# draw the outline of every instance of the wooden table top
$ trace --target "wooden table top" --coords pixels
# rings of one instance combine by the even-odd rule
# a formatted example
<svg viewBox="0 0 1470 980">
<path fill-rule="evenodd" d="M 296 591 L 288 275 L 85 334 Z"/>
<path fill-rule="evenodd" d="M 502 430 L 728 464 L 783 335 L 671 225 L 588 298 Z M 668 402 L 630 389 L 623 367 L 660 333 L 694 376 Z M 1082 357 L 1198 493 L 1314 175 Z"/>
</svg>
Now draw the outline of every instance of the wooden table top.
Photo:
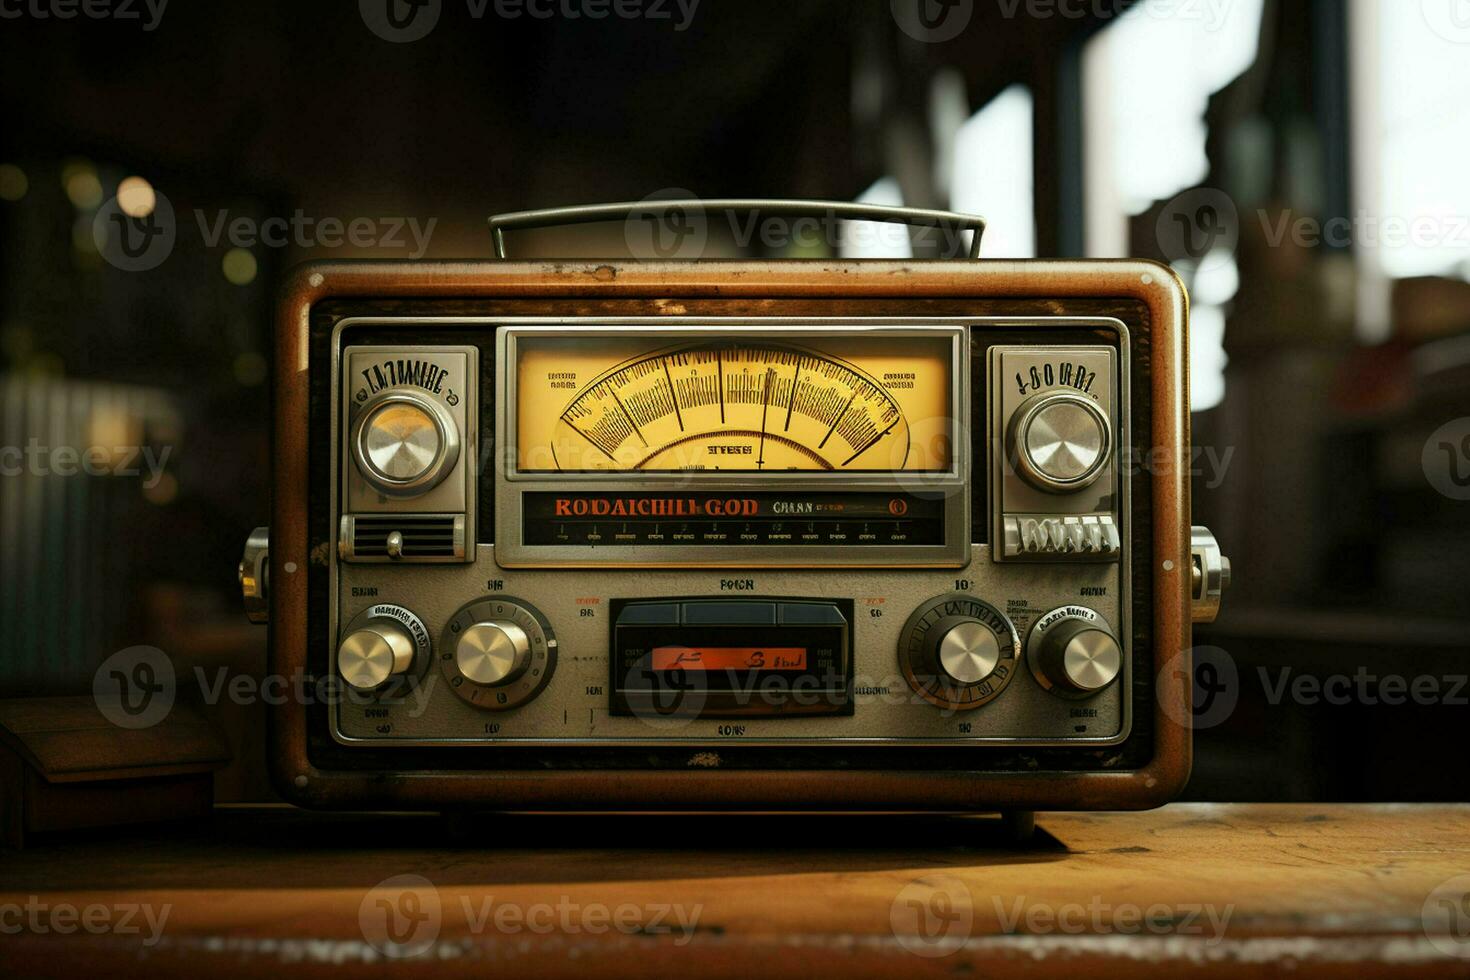
<svg viewBox="0 0 1470 980">
<path fill-rule="evenodd" d="M 221 810 L 209 824 L 71 838 L 0 855 L 0 975 L 126 975 L 234 977 L 317 975 L 345 967 L 356 973 L 414 976 L 683 975 L 705 977 L 784 975 L 987 976 L 1003 971 L 1035 977 L 1313 975 L 1359 978 L 1390 973 L 1470 977 L 1470 805 L 1337 806 L 1181 804 L 1146 813 L 1042 814 L 1036 841 L 1022 848 L 1003 845 L 985 818 L 857 816 L 487 816 L 476 821 L 468 842 L 448 842 L 443 821 L 422 815 L 323 815 L 278 808 Z"/>
</svg>

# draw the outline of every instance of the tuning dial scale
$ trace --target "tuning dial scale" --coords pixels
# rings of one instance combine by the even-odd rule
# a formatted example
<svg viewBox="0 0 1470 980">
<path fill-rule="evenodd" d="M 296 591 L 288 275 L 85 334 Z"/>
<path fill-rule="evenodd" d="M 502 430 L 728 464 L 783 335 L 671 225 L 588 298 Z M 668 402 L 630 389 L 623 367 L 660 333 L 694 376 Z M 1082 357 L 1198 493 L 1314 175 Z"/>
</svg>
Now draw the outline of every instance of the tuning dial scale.
<svg viewBox="0 0 1470 980">
<path fill-rule="evenodd" d="M 1032 628 L 1027 644 L 1027 661 L 1037 682 L 1058 696 L 1079 699 L 1093 696 L 1112 684 L 1122 671 L 1123 651 L 1107 621 L 1095 611 L 1085 607 L 1069 605 L 1057 608 L 1041 617 Z"/>
<path fill-rule="evenodd" d="M 905 624 L 899 644 L 899 656 L 904 676 L 914 691 L 934 705 L 950 710 L 968 710 L 980 707 L 1000 695 L 1016 674 L 1021 652 L 1019 637 L 1009 619 L 991 604 L 964 594 L 952 594 L 935 598 L 918 607 Z"/>
<path fill-rule="evenodd" d="M 363 693 L 376 692 L 392 679 L 409 674 L 416 665 L 426 663 L 431 651 L 431 636 L 418 616 L 404 607 L 391 604 L 374 604 L 355 617 L 343 631 L 336 658 L 338 673 L 349 687 Z"/>
<path fill-rule="evenodd" d="M 461 608 L 450 620 L 444 630 L 438 658 L 441 672 L 456 695 L 474 706 L 490 710 L 507 710 L 529 702 L 545 688 L 556 668 L 557 642 L 547 619 L 529 603 L 508 597 L 479 598 Z"/>
</svg>

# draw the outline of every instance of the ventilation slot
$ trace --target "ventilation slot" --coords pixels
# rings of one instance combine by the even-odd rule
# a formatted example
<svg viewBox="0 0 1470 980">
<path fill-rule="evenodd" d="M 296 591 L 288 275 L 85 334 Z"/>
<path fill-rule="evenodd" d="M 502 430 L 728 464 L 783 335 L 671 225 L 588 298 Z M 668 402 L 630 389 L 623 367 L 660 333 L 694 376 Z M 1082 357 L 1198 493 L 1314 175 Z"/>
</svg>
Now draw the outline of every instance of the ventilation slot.
<svg viewBox="0 0 1470 980">
<path fill-rule="evenodd" d="M 382 561 L 401 560 L 456 559 L 464 556 L 464 518 L 460 515 L 357 515 L 345 517 L 343 530 L 344 558 L 351 560 Z M 389 539 L 395 532 L 402 537 L 401 549 L 397 555 L 389 554 Z"/>
</svg>

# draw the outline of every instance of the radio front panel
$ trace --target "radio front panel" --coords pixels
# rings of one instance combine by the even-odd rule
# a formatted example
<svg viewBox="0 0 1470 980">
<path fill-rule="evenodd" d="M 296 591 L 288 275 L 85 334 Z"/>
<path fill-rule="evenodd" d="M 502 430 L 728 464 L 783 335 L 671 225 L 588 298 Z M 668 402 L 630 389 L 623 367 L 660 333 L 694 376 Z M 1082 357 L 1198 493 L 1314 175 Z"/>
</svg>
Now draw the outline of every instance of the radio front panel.
<svg viewBox="0 0 1470 980">
<path fill-rule="evenodd" d="M 333 742 L 345 749 L 610 747 L 698 747 L 1115 746 L 1131 735 L 1136 682 L 1131 535 L 1129 330 L 1110 317 L 579 317 L 345 316 L 331 332 L 331 521 L 338 538 L 329 563 L 327 626 L 319 661 L 342 686 L 326 712 Z"/>
</svg>

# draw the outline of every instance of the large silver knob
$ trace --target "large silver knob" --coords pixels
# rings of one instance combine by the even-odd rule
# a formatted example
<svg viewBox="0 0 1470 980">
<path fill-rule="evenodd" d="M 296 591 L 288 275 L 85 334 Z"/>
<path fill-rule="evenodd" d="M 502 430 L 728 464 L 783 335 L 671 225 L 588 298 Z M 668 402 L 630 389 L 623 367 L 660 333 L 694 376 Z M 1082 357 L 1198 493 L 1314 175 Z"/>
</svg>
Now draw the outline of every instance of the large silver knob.
<svg viewBox="0 0 1470 980">
<path fill-rule="evenodd" d="M 1095 611 L 1081 606 L 1066 606 L 1053 610 L 1039 619 L 1028 640 L 1027 659 L 1033 674 L 1040 683 L 1054 693 L 1068 697 L 1086 697 L 1097 693 L 1113 683 L 1122 670 L 1122 650 L 1108 623 Z"/>
<path fill-rule="evenodd" d="M 949 678 L 960 684 L 977 684 L 992 674 L 1000 659 L 1000 648 L 995 633 L 975 620 L 960 619 L 942 632 L 937 649 L 937 658 L 939 666 Z M 938 628 L 943 629 L 945 625 L 942 620 Z"/>
<path fill-rule="evenodd" d="M 396 619 L 386 616 L 378 616 L 367 620 L 349 632 L 340 643 L 337 654 L 338 669 L 345 683 L 358 691 L 367 692 L 376 690 L 392 677 L 406 673 L 413 664 L 418 644 L 408 628 Z"/>
<path fill-rule="evenodd" d="M 365 480 L 382 493 L 394 496 L 416 496 L 429 491 L 453 470 L 461 449 L 455 421 L 441 405 L 420 393 L 404 389 L 389 389 L 368 402 L 358 413 L 351 440 L 352 453 L 358 469 Z"/>
<path fill-rule="evenodd" d="M 460 674 L 476 684 L 491 686 L 511 683 L 524 672 L 530 660 L 530 638 L 522 627 L 510 621 L 476 622 L 461 632 L 456 648 L 456 666 Z"/>
<path fill-rule="evenodd" d="M 1012 466 L 1019 476 L 1038 489 L 1052 493 L 1065 493 L 1082 489 L 1094 482 L 1102 471 L 1111 450 L 1111 427 L 1106 413 L 1096 402 L 1084 396 L 1068 392 L 1051 392 L 1034 396 L 1023 403 L 1013 416 L 1007 430 L 1007 451 Z"/>
</svg>

